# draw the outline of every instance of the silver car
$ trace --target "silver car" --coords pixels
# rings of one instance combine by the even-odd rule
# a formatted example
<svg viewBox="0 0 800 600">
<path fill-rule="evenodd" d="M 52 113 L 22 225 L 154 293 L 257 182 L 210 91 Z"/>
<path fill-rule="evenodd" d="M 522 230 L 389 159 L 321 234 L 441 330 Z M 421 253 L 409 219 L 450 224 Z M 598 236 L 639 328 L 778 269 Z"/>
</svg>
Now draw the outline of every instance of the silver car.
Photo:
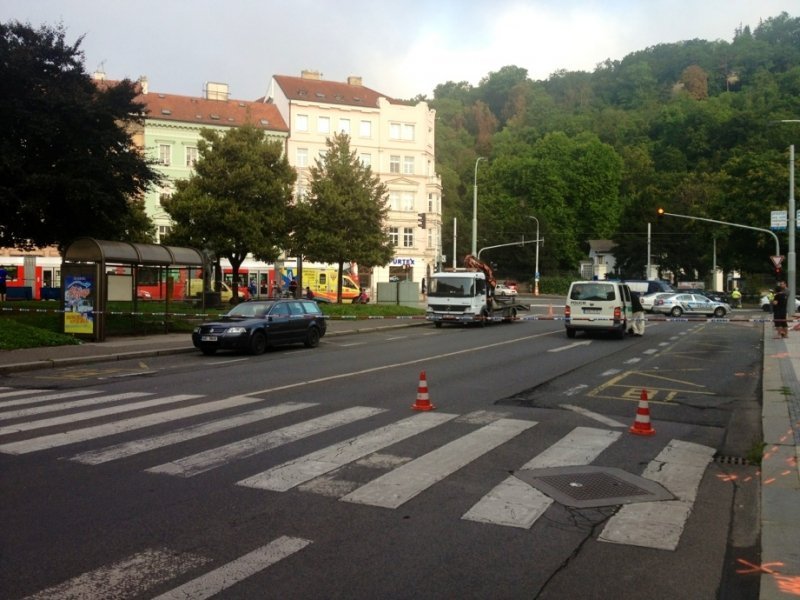
<svg viewBox="0 0 800 600">
<path fill-rule="evenodd" d="M 690 315 L 703 315 L 711 317 L 721 318 L 726 316 L 731 311 L 731 307 L 726 303 L 713 301 L 706 297 L 698 294 L 676 293 L 655 300 L 652 309 L 653 312 L 667 314 L 675 317 L 679 317 L 685 314 Z"/>
<path fill-rule="evenodd" d="M 640 302 L 644 310 L 648 312 L 653 312 L 653 306 L 656 300 L 669 296 L 674 294 L 674 292 L 657 292 L 649 294 L 640 296 Z"/>
</svg>

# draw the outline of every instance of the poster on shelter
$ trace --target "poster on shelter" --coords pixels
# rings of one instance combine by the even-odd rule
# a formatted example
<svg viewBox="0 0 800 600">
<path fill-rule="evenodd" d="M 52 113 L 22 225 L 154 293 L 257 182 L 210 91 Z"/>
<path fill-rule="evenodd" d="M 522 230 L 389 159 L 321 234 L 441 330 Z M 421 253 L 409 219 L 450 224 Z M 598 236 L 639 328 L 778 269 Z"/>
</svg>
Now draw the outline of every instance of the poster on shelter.
<svg viewBox="0 0 800 600">
<path fill-rule="evenodd" d="M 64 306 L 64 313 L 65 317 L 64 328 L 65 333 L 88 334 L 94 334 L 94 316 L 93 309 L 95 296 L 94 277 L 90 274 L 67 274 L 65 279 Z"/>
</svg>

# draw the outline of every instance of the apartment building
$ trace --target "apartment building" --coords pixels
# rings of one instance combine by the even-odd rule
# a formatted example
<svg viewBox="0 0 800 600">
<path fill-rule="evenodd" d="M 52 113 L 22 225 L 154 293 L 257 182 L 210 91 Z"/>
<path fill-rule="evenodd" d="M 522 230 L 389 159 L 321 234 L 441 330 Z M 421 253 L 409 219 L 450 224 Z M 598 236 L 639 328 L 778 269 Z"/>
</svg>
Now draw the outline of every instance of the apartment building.
<svg viewBox="0 0 800 600">
<path fill-rule="evenodd" d="M 300 199 L 307 192 L 309 168 L 326 149 L 326 140 L 339 131 L 351 137 L 351 149 L 386 185 L 389 191 L 388 231 L 395 248 L 394 260 L 387 266 L 373 268 L 372 282 L 388 281 L 393 276 L 419 282 L 432 274 L 442 255 L 441 236 L 442 225 L 441 182 L 435 171 L 435 112 L 424 102 L 413 103 L 396 100 L 364 86 L 361 78 L 352 76 L 345 82 L 325 81 L 318 71 L 303 71 L 300 76 L 273 75 L 264 103 L 277 109 L 290 131 L 287 146 L 288 159 L 298 172 L 296 195 Z"/>
<path fill-rule="evenodd" d="M 156 160 L 156 168 L 165 178 L 161 186 L 148 192 L 145 197 L 145 210 L 157 227 L 157 243 L 161 243 L 161 239 L 169 230 L 172 221 L 162 206 L 162 201 L 175 191 L 175 181 L 189 178 L 198 156 L 197 143 L 200 139 L 200 129 L 208 128 L 223 131 L 249 123 L 265 131 L 269 137 L 279 140 L 285 146 L 289 133 L 287 125 L 276 106 L 259 102 L 230 99 L 228 87 L 225 83 L 206 83 L 203 97 L 195 97 L 149 92 L 147 79 L 143 78 L 139 81 L 142 93 L 136 98 L 148 108 L 143 130 L 134 137 L 140 141 L 147 157 Z"/>
</svg>

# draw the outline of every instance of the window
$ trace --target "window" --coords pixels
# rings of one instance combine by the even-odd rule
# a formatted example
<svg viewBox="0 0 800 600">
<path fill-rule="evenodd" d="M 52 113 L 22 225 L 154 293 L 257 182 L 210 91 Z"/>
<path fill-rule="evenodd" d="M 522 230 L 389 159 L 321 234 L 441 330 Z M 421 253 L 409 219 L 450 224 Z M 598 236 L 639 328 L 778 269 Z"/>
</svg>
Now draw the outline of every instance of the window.
<svg viewBox="0 0 800 600">
<path fill-rule="evenodd" d="M 308 131 L 308 115 L 298 114 L 296 117 L 296 130 L 306 132 Z"/>
<path fill-rule="evenodd" d="M 408 212 L 414 212 L 414 192 L 403 192 L 402 195 L 401 206 L 401 210 Z"/>
<path fill-rule="evenodd" d="M 394 140 L 413 141 L 415 138 L 415 126 L 412 124 L 394 123 L 390 123 L 389 128 L 389 139 Z"/>
<path fill-rule="evenodd" d="M 390 173 L 400 173 L 400 156 L 392 155 L 390 158 Z"/>
<path fill-rule="evenodd" d="M 401 135 L 401 125 L 398 123 L 390 123 L 390 130 L 389 135 L 390 139 L 395 140 L 399 140 Z"/>
<path fill-rule="evenodd" d="M 403 166 L 403 174 L 414 174 L 414 156 L 405 156 Z"/>
<path fill-rule="evenodd" d="M 198 149 L 195 147 L 186 147 L 186 167 L 193 167 L 197 161 L 199 157 L 198 153 Z"/>
<path fill-rule="evenodd" d="M 413 124 L 404 124 L 402 127 L 402 140 L 413 141 L 415 138 L 415 128 Z"/>
<path fill-rule="evenodd" d="M 363 166 L 367 167 L 371 167 L 371 154 L 367 153 L 364 153 L 359 156 L 361 162 Z"/>
<path fill-rule="evenodd" d="M 308 166 L 308 148 L 297 148 L 296 153 L 296 167 L 304 167 Z"/>
<path fill-rule="evenodd" d="M 413 247 L 414 229 L 407 227 L 403 229 L 403 247 L 408 248 Z"/>
<path fill-rule="evenodd" d="M 319 133 L 330 133 L 330 117 L 323 117 L 318 117 L 317 128 Z"/>
<path fill-rule="evenodd" d="M 349 135 L 351 130 L 350 125 L 350 119 L 339 119 L 339 131 L 342 133 L 348 134 Z"/>
<path fill-rule="evenodd" d="M 363 120 L 360 123 L 359 133 L 360 137 L 365 138 L 371 138 L 372 136 L 371 132 L 372 126 L 371 121 Z"/>
<path fill-rule="evenodd" d="M 401 193 L 393 191 L 389 193 L 389 206 L 390 210 L 396 211 L 400 211 Z"/>
<path fill-rule="evenodd" d="M 159 243 L 169 234 L 171 230 L 171 226 L 158 226 L 158 241 Z"/>
<path fill-rule="evenodd" d="M 399 244 L 399 229 L 396 227 L 389 227 L 389 234 L 390 242 L 393 246 L 397 247 Z"/>
<path fill-rule="evenodd" d="M 167 144 L 159 144 L 159 164 L 166 166 L 170 166 L 171 162 L 171 145 Z"/>
</svg>

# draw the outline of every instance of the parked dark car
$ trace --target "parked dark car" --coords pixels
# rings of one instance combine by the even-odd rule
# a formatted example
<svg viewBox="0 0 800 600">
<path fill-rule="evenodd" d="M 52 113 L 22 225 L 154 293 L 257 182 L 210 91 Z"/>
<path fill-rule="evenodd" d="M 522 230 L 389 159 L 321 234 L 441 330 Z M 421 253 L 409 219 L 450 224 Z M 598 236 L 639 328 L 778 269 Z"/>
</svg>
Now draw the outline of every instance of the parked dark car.
<svg viewBox="0 0 800 600">
<path fill-rule="evenodd" d="M 310 348 L 316 347 L 326 331 L 326 320 L 315 301 L 304 299 L 278 299 L 269 301 L 251 301 L 238 304 L 217 321 L 202 324 L 195 328 L 192 334 L 193 345 L 207 355 L 213 355 L 218 349 L 244 350 L 256 355 L 263 353 L 267 347 L 295 343 L 301 343 Z"/>
</svg>

